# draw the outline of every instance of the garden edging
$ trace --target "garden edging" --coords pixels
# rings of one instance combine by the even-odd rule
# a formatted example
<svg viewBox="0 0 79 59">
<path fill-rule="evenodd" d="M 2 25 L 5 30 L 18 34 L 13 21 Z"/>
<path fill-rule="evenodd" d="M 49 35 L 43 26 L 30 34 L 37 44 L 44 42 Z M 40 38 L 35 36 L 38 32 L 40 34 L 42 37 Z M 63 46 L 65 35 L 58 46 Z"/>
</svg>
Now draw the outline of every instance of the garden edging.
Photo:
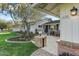
<svg viewBox="0 0 79 59">
<path fill-rule="evenodd" d="M 10 41 L 7 39 L 5 39 L 5 42 L 14 43 L 28 43 L 32 41 Z"/>
</svg>

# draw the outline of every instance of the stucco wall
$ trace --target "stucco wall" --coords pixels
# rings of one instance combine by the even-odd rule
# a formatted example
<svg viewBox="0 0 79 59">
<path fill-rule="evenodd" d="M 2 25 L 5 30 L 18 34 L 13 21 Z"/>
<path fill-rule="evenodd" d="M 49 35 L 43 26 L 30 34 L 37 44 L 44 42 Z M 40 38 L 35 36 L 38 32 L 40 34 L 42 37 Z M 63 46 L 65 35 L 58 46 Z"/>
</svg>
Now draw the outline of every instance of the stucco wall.
<svg viewBox="0 0 79 59">
<path fill-rule="evenodd" d="M 74 42 L 79 43 L 79 4 L 71 4 L 65 3 L 67 4 L 62 4 L 60 7 L 60 39 L 66 41 Z M 70 15 L 70 11 L 73 7 L 74 5 L 78 10 L 78 14 L 76 16 L 72 16 Z"/>
</svg>

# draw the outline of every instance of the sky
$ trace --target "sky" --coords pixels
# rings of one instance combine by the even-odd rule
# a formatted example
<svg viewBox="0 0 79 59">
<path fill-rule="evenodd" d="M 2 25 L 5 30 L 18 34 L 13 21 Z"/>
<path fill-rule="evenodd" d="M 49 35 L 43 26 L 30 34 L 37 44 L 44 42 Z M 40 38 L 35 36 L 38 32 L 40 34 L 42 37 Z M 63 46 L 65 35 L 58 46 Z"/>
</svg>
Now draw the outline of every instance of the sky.
<svg viewBox="0 0 79 59">
<path fill-rule="evenodd" d="M 8 21 L 12 20 L 12 18 L 8 15 L 3 15 L 1 12 L 0 15 L 0 19 L 2 19 Z"/>
<path fill-rule="evenodd" d="M 45 18 L 51 18 L 53 20 L 51 21 L 59 20 L 59 18 L 54 16 L 48 15 L 46 15 Z"/>
</svg>

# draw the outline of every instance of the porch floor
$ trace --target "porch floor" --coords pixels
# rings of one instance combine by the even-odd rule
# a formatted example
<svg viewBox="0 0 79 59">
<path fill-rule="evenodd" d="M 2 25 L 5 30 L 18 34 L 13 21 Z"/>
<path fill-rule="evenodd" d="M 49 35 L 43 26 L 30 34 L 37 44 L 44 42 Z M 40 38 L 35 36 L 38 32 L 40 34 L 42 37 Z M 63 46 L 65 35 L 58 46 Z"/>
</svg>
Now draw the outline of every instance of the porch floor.
<svg viewBox="0 0 79 59">
<path fill-rule="evenodd" d="M 54 36 L 47 36 L 47 43 L 45 47 L 43 48 L 42 49 L 54 55 L 58 55 L 58 49 L 57 42 L 56 41 L 61 38 Z"/>
<path fill-rule="evenodd" d="M 31 56 L 52 56 L 54 55 L 42 49 L 39 49 L 35 51 Z"/>
<path fill-rule="evenodd" d="M 47 36 L 47 43 L 45 47 L 41 48 L 34 52 L 31 56 L 54 56 L 58 55 L 58 49 L 57 42 L 56 42 L 59 38 L 60 37 L 52 36 Z"/>
</svg>

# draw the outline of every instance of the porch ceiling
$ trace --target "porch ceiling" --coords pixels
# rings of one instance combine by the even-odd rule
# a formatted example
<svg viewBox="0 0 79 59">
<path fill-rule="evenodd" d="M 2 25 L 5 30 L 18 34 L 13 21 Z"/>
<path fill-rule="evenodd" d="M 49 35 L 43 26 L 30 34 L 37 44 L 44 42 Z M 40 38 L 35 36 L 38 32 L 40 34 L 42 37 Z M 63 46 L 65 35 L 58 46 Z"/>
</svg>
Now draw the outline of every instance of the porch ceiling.
<svg viewBox="0 0 79 59">
<path fill-rule="evenodd" d="M 41 11 L 51 15 L 54 16 L 55 16 L 59 17 L 60 13 L 59 5 L 61 4 L 58 3 L 39 3 L 37 4 L 33 7 Z"/>
</svg>

